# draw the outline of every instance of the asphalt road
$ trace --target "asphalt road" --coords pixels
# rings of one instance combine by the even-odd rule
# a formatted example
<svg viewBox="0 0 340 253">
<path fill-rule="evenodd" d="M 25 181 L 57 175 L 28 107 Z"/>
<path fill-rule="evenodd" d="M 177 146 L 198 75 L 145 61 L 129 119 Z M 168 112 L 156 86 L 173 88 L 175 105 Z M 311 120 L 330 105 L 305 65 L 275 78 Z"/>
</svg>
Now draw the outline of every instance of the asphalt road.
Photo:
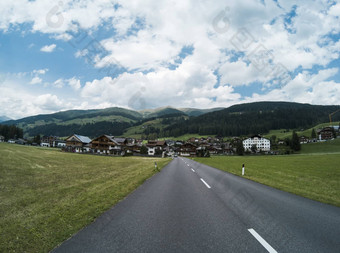
<svg viewBox="0 0 340 253">
<path fill-rule="evenodd" d="M 340 252 L 340 208 L 324 204 L 274 189 L 184 158 L 179 157 L 174 160 L 160 172 L 147 181 L 125 199 L 100 217 L 94 222 L 58 247 L 52 252 L 186 252 L 328 252 Z"/>
</svg>

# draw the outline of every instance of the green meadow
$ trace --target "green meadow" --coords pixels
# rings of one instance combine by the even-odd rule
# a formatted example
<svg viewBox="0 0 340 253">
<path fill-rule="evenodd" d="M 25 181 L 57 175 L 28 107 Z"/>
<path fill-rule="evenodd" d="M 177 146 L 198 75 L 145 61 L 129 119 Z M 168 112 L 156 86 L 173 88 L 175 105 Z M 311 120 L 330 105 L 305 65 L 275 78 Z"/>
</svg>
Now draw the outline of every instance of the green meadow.
<svg viewBox="0 0 340 253">
<path fill-rule="evenodd" d="M 275 135 L 277 138 L 282 140 L 286 138 L 291 138 L 292 136 L 293 130 L 290 129 L 288 132 L 284 129 L 280 129 L 278 130 L 273 130 L 269 131 L 269 133 L 263 135 L 263 137 L 268 138 L 269 138 L 273 135 Z M 298 135 L 299 136 L 305 136 L 311 138 L 312 131 L 313 129 L 316 131 L 325 127 L 329 127 L 330 123 L 321 123 L 311 128 L 302 130 L 297 129 L 296 132 Z M 338 121 L 336 121 L 331 124 L 331 125 L 336 126 L 338 126 L 340 122 Z"/>
<path fill-rule="evenodd" d="M 301 149 L 300 153 L 303 154 L 318 154 L 316 153 L 322 154 L 320 153 L 324 154 L 329 153 L 329 154 L 334 153 L 339 153 L 340 155 L 340 138 L 338 138 L 333 140 L 322 142 L 313 143 L 303 144 L 301 145 Z"/>
<path fill-rule="evenodd" d="M 157 173 L 153 163 L 157 162 L 160 168 L 166 165 L 171 159 L 132 157 L 109 157 L 64 153 L 58 150 L 22 146 L 4 143 L 0 143 L 0 229 L 1 233 L 0 242 L 0 252 L 48 252 L 85 226 L 92 222 L 99 216 L 133 191 L 147 179 Z"/>
<path fill-rule="evenodd" d="M 241 172 L 242 164 L 245 164 L 245 178 L 279 189 L 299 195 L 308 198 L 340 207 L 340 153 L 326 154 L 311 153 L 309 154 L 290 155 L 278 156 L 215 156 L 209 158 L 195 158 L 194 160 L 225 171 L 241 176 Z"/>
</svg>

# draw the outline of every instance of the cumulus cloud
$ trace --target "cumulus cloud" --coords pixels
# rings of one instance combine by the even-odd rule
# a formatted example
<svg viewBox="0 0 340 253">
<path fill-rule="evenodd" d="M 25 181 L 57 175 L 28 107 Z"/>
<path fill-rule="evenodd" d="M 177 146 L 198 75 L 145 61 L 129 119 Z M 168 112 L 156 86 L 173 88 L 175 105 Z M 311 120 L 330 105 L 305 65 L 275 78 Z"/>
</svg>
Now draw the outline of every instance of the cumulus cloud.
<svg viewBox="0 0 340 253">
<path fill-rule="evenodd" d="M 189 62 L 185 62 L 180 67 L 175 70 L 170 70 L 166 68 L 160 68 L 157 72 L 128 74 L 130 73 L 125 73 L 120 77 L 116 79 L 108 77 L 90 82 L 87 82 L 81 91 L 81 96 L 91 103 L 95 104 L 105 101 L 114 104 L 123 105 L 135 109 L 142 109 L 161 106 L 164 101 L 169 104 L 184 107 L 192 106 L 201 108 L 208 107 L 223 106 L 221 105 L 231 104 L 239 99 L 241 95 L 233 93 L 233 88 L 229 86 L 225 86 L 213 87 L 216 82 L 216 78 L 212 71 L 204 66 L 193 65 Z"/>
<path fill-rule="evenodd" d="M 70 87 L 75 90 L 77 91 L 78 90 L 82 87 L 81 86 L 80 80 L 79 80 L 74 77 L 72 78 L 67 80 Z"/>
<path fill-rule="evenodd" d="M 54 51 L 56 47 L 56 44 L 50 44 L 52 45 L 47 45 L 42 47 L 40 50 L 42 52 L 44 52 L 49 53 Z"/>
<path fill-rule="evenodd" d="M 262 100 L 273 101 L 292 101 L 304 103 L 330 105 L 335 104 L 339 104 L 340 98 L 340 83 L 329 79 L 331 77 L 339 73 L 339 68 L 332 68 L 318 71 L 315 75 L 307 71 L 298 74 L 291 82 L 281 89 L 275 89 L 271 91 L 266 94 L 253 94 L 252 97 L 248 97 L 245 101 L 250 102 Z"/>
<path fill-rule="evenodd" d="M 320 0 L 311 1 L 303 0 L 298 2 L 289 0 L 267 1 L 249 1 L 245 0 L 204 2 L 182 1 L 148 1 L 148 3 L 135 1 L 118 1 L 114 4 L 108 0 L 62 1 L 43 0 L 29 1 L 20 0 L 0 2 L 0 30 L 9 31 L 12 27 L 27 23 L 31 25 L 31 32 L 48 33 L 52 39 L 71 41 L 73 34 L 83 30 L 90 33 L 100 29 L 101 35 L 96 39 L 105 50 L 99 53 L 89 48 L 80 48 L 72 54 L 77 58 L 93 56 L 95 68 L 113 68 L 118 65 L 118 70 L 112 75 L 83 81 L 83 86 L 77 77 L 61 77 L 50 85 L 61 89 L 72 88 L 78 102 L 72 102 L 72 108 L 101 108 L 111 106 L 122 106 L 136 109 L 169 105 L 188 107 L 205 107 L 226 106 L 243 101 L 272 100 L 282 100 L 315 103 L 336 103 L 339 82 L 336 78 L 339 70 L 328 65 L 339 58 L 340 41 L 337 36 L 340 32 L 339 11 L 339 4 Z M 272 85 L 276 75 L 268 73 L 274 69 L 262 69 L 258 67 L 267 58 L 257 58 L 258 62 L 252 58 L 260 47 L 270 58 L 270 67 L 282 66 L 290 72 L 291 81 L 279 88 Z M 250 89 L 255 82 L 263 84 L 263 94 L 254 93 L 245 98 L 235 91 L 243 85 Z M 34 70 L 27 83 L 36 84 L 43 82 L 41 77 L 49 70 Z M 48 96 L 40 97 L 39 101 L 51 100 L 55 106 L 62 106 L 50 92 Z M 40 48 L 44 52 L 53 52 L 58 44 L 51 44 Z M 193 50 L 189 53 L 184 52 L 189 46 Z"/>
<path fill-rule="evenodd" d="M 0 96 L 0 107 L 7 109 L 3 112 L 9 117 L 16 119 L 21 118 L 27 116 L 40 114 L 47 113 L 51 113 L 62 110 L 74 108 L 72 103 L 65 101 L 61 99 L 56 95 L 48 93 L 37 94 L 37 92 L 30 89 L 23 89 L 20 85 L 16 80 L 7 79 L 4 84 L 0 84 L 0 94 L 6 94 L 6 96 Z"/>
<path fill-rule="evenodd" d="M 49 70 L 46 68 L 45 69 L 41 69 L 35 70 L 32 71 L 33 74 L 42 75 L 47 74 L 45 73 Z"/>
<path fill-rule="evenodd" d="M 76 91 L 80 89 L 81 87 L 81 85 L 80 80 L 75 77 L 73 77 L 69 79 L 64 79 L 60 78 L 56 80 L 53 84 L 54 87 L 58 88 L 62 88 L 66 85 L 70 86 L 72 89 Z"/>
<path fill-rule="evenodd" d="M 42 79 L 39 77 L 34 77 L 30 82 L 30 84 L 35 85 L 33 84 L 38 84 L 42 83 Z"/>
<path fill-rule="evenodd" d="M 48 94 L 38 95 L 33 101 L 33 104 L 43 110 L 50 111 L 57 111 L 62 109 L 63 107 L 63 103 L 56 95 Z"/>
</svg>

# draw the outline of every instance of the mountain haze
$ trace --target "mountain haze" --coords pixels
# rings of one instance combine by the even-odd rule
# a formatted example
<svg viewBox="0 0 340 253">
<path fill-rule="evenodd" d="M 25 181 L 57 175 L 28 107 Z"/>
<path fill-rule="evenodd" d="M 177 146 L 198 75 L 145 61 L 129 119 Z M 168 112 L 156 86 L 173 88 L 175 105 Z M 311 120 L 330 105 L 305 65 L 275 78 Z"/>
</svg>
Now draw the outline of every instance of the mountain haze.
<svg viewBox="0 0 340 253">
<path fill-rule="evenodd" d="M 6 121 L 11 120 L 9 117 L 5 116 L 0 116 L 0 123 Z"/>
</svg>

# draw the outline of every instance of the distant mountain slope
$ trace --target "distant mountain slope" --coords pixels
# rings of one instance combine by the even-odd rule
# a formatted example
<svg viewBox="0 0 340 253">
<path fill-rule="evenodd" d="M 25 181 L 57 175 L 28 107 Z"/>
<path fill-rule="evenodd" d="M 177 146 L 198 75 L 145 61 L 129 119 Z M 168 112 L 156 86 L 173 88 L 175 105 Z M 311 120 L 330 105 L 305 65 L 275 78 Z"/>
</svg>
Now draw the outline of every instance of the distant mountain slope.
<svg viewBox="0 0 340 253">
<path fill-rule="evenodd" d="M 161 117 L 167 115 L 186 115 L 186 114 L 179 110 L 175 108 L 169 107 L 160 107 L 162 108 L 150 109 L 139 111 L 143 116 L 145 118 L 154 118 Z"/>
<path fill-rule="evenodd" d="M 218 111 L 226 108 L 218 108 L 204 109 L 188 108 L 179 108 L 178 110 L 182 111 L 183 112 L 189 116 L 198 116 L 211 112 Z"/>
<path fill-rule="evenodd" d="M 118 135 L 122 133 L 125 128 L 130 127 L 131 124 L 140 120 L 144 117 L 139 113 L 135 111 L 122 108 L 114 107 L 114 108 L 87 110 L 72 110 L 55 113 L 28 117 L 22 119 L 3 122 L 3 124 L 12 125 L 12 124 L 23 128 L 26 136 L 33 136 L 38 134 L 49 135 L 67 136 L 72 134 L 74 132 L 81 134 L 96 135 L 96 132 L 101 132 L 108 131 L 113 134 Z"/>
<path fill-rule="evenodd" d="M 339 109 L 340 106 L 324 106 L 284 102 L 258 102 L 254 103 L 235 105 L 225 109 L 205 114 L 197 117 L 193 117 L 188 120 L 178 122 L 170 127 L 163 129 L 170 136 L 179 136 L 188 133 L 192 134 L 209 135 L 234 136 L 266 133 L 270 130 L 277 129 L 286 129 L 307 128 L 323 122 L 327 122 L 329 114 Z M 340 120 L 340 114 L 333 116 L 333 121 Z"/>
<path fill-rule="evenodd" d="M 148 109 L 139 111 L 144 117 L 148 118 L 153 117 L 157 117 L 161 116 L 174 114 L 192 116 L 199 116 L 206 113 L 221 110 L 226 108 L 215 108 L 207 109 L 187 108 L 175 108 L 168 106 L 167 107 L 163 107 L 154 109 Z"/>
<path fill-rule="evenodd" d="M 15 125 L 23 129 L 25 133 L 25 136 L 34 136 L 39 134 L 46 135 L 67 136 L 76 132 L 84 135 L 95 136 L 99 134 L 103 134 L 122 135 L 129 128 L 139 125 L 145 124 L 149 121 L 151 122 L 156 119 L 187 117 L 186 113 L 178 109 L 170 107 L 165 107 L 140 111 L 135 111 L 116 107 L 112 107 L 114 108 L 86 110 L 72 110 L 49 114 L 38 115 L 24 118 L 17 120 L 10 120 L 3 122 L 3 124 L 10 125 Z M 201 115 L 205 110 L 197 109 L 197 114 Z M 173 120 L 169 120 L 168 123 L 162 125 L 164 128 L 174 121 Z M 196 109 L 191 109 L 189 113 Z"/>
<path fill-rule="evenodd" d="M 178 136 L 189 134 L 233 136 L 256 134 L 264 134 L 276 129 L 289 129 L 308 128 L 320 123 L 328 122 L 328 115 L 340 108 L 339 106 L 325 106 L 295 103 L 285 102 L 258 102 L 252 103 L 235 105 L 224 109 L 220 108 L 206 109 L 183 108 L 179 109 L 168 107 L 139 111 L 135 111 L 117 107 L 104 109 L 92 110 L 73 110 L 44 115 L 39 115 L 16 120 L 5 121 L 1 123 L 9 125 L 13 124 L 24 129 L 25 136 L 45 135 L 68 136 L 74 133 L 94 137 L 101 134 L 145 136 L 151 138 Z M 335 121 L 340 121 L 340 113 L 333 115 L 332 119 Z"/>
<path fill-rule="evenodd" d="M 0 123 L 6 121 L 11 120 L 9 117 L 5 116 L 0 116 Z"/>
</svg>

